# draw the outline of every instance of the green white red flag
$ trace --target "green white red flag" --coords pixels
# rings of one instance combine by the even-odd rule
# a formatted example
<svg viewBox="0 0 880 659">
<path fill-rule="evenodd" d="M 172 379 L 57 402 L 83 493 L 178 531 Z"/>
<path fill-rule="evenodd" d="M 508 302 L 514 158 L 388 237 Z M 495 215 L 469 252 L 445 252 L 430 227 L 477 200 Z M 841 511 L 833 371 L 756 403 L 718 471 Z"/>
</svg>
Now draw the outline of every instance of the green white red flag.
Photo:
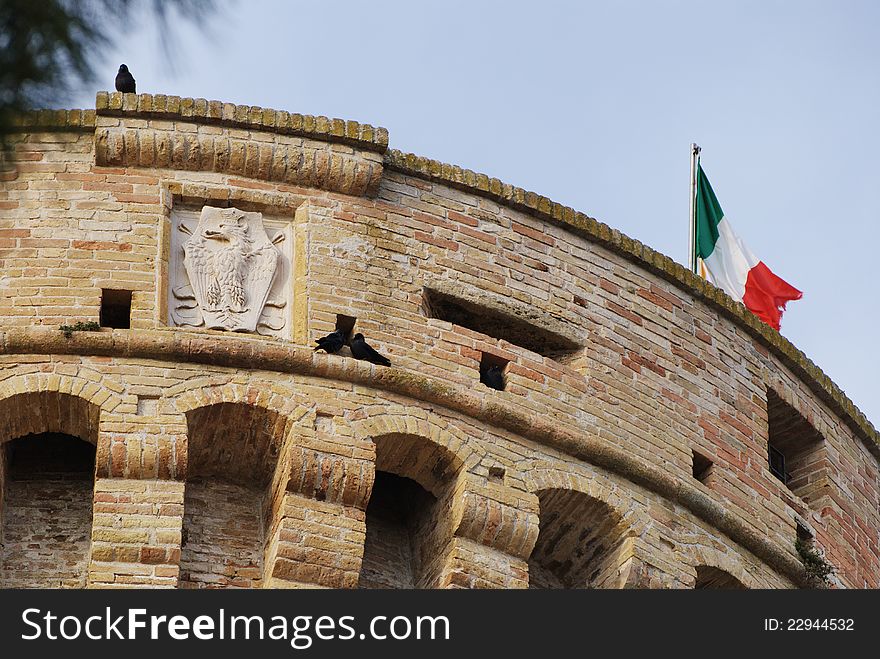
<svg viewBox="0 0 880 659">
<path fill-rule="evenodd" d="M 762 261 L 758 260 L 734 232 L 723 212 L 704 172 L 698 161 L 696 169 L 695 230 L 695 252 L 704 267 L 701 273 L 706 279 L 743 304 L 764 322 L 779 331 L 782 314 L 788 301 L 800 299 L 803 293 L 774 274 Z"/>
</svg>

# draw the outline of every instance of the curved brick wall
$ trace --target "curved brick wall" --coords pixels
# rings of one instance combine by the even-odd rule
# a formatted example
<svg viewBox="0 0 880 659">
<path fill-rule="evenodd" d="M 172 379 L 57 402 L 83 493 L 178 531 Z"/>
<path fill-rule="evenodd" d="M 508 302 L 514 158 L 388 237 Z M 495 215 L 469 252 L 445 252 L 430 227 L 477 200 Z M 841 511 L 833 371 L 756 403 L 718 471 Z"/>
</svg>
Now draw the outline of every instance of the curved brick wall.
<svg viewBox="0 0 880 659">
<path fill-rule="evenodd" d="M 89 547 L 80 581 L 92 586 L 571 587 L 794 587 L 808 584 L 794 546 L 798 525 L 836 567 L 835 586 L 880 587 L 878 433 L 837 387 L 795 347 L 728 298 L 667 258 L 580 213 L 482 175 L 387 149 L 387 131 L 356 123 L 194 99 L 99 93 L 96 111 L 45 111 L 23 118 L 12 169 L 0 174 L 0 442 L 64 433 L 97 444 Z M 261 212 L 287 247 L 291 264 L 280 328 L 273 336 L 169 327 L 169 286 L 174 286 L 177 218 L 207 205 Z M 356 318 L 355 329 L 393 360 L 392 369 L 311 351 L 313 340 L 333 329 L 339 315 Z M 99 320 L 102 289 L 131 291 L 131 328 L 63 335 L 58 325 Z M 17 459 L 8 448 L 0 473 L 4 532 L 27 538 Z M 0 553 L 0 576 L 33 560 L 44 582 L 49 545 L 31 555 Z M 504 392 L 479 384 L 480 362 L 487 355 L 506 364 Z M 785 485 L 768 470 L 768 443 L 785 453 L 790 477 Z M 77 585 L 73 558 L 58 583 Z"/>
</svg>

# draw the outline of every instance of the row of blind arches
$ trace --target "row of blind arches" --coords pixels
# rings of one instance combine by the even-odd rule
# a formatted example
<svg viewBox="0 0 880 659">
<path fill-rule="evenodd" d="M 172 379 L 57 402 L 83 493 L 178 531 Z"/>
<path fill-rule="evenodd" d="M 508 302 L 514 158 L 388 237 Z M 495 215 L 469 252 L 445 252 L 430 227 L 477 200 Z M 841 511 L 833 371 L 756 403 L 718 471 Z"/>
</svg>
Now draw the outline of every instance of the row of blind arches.
<svg viewBox="0 0 880 659">
<path fill-rule="evenodd" d="M 276 457 L 270 436 L 279 425 L 271 412 L 243 404 L 221 403 L 190 412 L 190 467 L 185 492 L 179 585 L 184 588 L 259 587 L 263 580 L 263 556 L 266 540 L 264 511 L 268 495 L 268 462 Z M 94 435 L 85 439 L 57 432 L 30 433 L 2 444 L 5 473 L 2 502 L 2 535 L 0 539 L 0 587 L 85 587 L 91 534 L 95 459 Z M 453 479 L 444 464 L 406 466 L 419 459 L 411 452 L 392 457 L 391 444 L 377 444 L 377 474 L 366 512 L 366 537 L 358 587 L 366 588 L 417 588 L 437 585 L 437 549 L 443 544 L 441 519 L 447 509 Z M 605 503 L 574 490 L 550 489 L 540 491 L 540 532 L 529 562 L 529 583 L 531 588 L 614 587 L 625 547 L 620 517 Z M 696 588 L 743 588 L 741 582 L 717 568 L 703 567 L 697 569 Z M 211 451 L 208 447 L 219 441 L 229 442 L 229 451 Z M 429 484 L 418 475 L 427 471 L 441 477 Z M 442 454 L 428 454 L 428 461 L 442 461 Z M 246 436 L 236 435 L 235 427 L 247 428 Z M 234 447 L 248 447 L 245 455 Z"/>
</svg>

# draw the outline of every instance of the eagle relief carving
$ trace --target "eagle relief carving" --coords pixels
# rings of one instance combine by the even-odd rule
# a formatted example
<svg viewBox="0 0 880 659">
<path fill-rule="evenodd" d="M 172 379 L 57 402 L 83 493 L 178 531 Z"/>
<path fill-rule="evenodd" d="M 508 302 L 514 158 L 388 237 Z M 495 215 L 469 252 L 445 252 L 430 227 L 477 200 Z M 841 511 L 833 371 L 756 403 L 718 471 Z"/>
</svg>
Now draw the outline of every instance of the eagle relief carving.
<svg viewBox="0 0 880 659">
<path fill-rule="evenodd" d="M 274 240 L 269 238 L 263 224 L 262 213 L 247 212 L 234 208 L 221 208 L 206 206 L 200 212 L 197 226 L 193 229 L 181 220 L 177 228 L 190 237 L 182 243 L 183 265 L 188 282 L 173 288 L 174 306 L 172 318 L 179 325 L 202 326 L 206 328 L 242 332 L 255 332 L 259 324 L 274 330 L 282 329 L 261 318 L 279 269 L 281 255 L 274 243 L 284 239 L 285 233 L 277 233 Z M 285 303 L 276 301 L 268 304 L 282 308 Z"/>
</svg>

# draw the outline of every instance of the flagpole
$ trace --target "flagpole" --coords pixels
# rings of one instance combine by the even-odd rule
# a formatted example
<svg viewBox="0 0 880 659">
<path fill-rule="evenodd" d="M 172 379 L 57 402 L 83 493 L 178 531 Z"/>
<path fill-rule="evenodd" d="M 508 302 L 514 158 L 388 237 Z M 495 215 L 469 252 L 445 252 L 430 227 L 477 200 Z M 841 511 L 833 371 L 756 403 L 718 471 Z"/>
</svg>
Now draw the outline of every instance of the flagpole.
<svg viewBox="0 0 880 659">
<path fill-rule="evenodd" d="M 695 234 L 695 222 L 696 180 L 696 171 L 698 158 L 701 148 L 695 143 L 691 143 L 690 181 L 689 229 L 689 267 L 692 272 L 696 274 L 697 270 Z"/>
</svg>

